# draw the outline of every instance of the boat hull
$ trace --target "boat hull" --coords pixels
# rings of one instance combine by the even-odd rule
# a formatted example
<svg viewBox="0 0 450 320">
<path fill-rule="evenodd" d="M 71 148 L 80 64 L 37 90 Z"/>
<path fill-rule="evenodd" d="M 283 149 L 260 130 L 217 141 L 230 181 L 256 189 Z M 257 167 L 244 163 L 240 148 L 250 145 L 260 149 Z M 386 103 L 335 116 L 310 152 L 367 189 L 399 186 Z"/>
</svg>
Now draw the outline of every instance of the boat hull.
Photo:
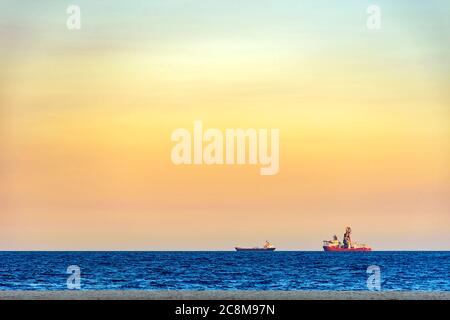
<svg viewBox="0 0 450 320">
<path fill-rule="evenodd" d="M 373 250 L 369 247 L 355 248 L 345 248 L 329 246 L 323 246 L 324 251 L 331 252 L 364 252 L 371 251 Z"/>
<path fill-rule="evenodd" d="M 273 251 L 277 248 L 249 248 L 235 247 L 235 250 L 238 251 L 253 251 L 257 252 L 266 251 Z"/>
</svg>

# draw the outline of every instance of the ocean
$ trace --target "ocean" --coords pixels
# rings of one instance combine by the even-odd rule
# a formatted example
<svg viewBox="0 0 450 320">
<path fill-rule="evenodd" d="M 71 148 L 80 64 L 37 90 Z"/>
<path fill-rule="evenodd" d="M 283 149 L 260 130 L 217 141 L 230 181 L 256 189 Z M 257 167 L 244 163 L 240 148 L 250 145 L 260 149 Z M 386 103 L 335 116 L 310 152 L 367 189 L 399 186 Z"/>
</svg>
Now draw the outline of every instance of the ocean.
<svg viewBox="0 0 450 320">
<path fill-rule="evenodd" d="M 370 275 L 367 270 L 370 265 L 380 267 L 380 290 L 420 291 L 450 291 L 450 252 L 311 252 L 291 251 L 259 252 L 191 252 L 165 252 L 161 251 L 153 252 L 37 252 L 0 252 L 0 290 L 67 290 L 68 266 L 73 265 L 79 266 L 81 290 L 339 290 L 368 290 L 367 280 Z"/>
</svg>

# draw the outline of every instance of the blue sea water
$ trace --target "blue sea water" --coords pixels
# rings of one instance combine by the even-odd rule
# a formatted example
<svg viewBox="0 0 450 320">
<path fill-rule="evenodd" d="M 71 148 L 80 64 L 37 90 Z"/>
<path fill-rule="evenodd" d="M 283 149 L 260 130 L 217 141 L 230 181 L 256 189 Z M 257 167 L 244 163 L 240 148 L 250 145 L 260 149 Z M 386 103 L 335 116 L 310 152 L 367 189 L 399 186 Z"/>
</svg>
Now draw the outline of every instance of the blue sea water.
<svg viewBox="0 0 450 320">
<path fill-rule="evenodd" d="M 379 265 L 381 273 L 381 290 L 450 291 L 450 252 L 310 252 L 277 251 L 273 252 L 0 252 L 0 290 L 67 290 L 67 268 L 70 264 L 79 266 L 81 271 L 81 290 L 88 290 L 325 290 L 368 290 L 366 283 L 368 277 L 367 268 L 372 265 Z"/>
</svg>

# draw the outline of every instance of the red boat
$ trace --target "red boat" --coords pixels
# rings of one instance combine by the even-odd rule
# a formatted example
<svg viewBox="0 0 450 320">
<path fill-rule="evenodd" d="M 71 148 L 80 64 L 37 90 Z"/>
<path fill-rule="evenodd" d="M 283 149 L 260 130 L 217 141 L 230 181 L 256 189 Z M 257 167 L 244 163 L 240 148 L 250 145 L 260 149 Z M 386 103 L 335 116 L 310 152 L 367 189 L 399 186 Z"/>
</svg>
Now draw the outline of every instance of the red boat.
<svg viewBox="0 0 450 320">
<path fill-rule="evenodd" d="M 368 247 L 354 248 L 347 248 L 339 247 L 324 245 L 323 247 L 324 251 L 337 251 L 335 252 L 342 251 L 372 251 L 372 248 Z"/>
<path fill-rule="evenodd" d="M 333 238 L 333 240 L 327 240 L 323 241 L 323 247 L 324 251 L 341 252 L 361 252 L 372 251 L 371 247 L 365 244 L 361 244 L 351 241 L 351 228 L 347 226 L 344 236 L 343 244 L 339 241 L 336 235 Z"/>
</svg>

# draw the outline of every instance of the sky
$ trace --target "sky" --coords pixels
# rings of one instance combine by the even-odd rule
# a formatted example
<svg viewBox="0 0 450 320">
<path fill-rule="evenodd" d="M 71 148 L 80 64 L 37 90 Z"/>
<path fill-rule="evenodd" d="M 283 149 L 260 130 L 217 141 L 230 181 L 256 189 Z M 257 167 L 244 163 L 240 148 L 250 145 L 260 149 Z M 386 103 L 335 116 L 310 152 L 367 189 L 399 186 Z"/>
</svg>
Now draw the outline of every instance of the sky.
<svg viewBox="0 0 450 320">
<path fill-rule="evenodd" d="M 1 1 L 0 6 L 0 250 L 232 250 L 235 245 L 260 245 L 267 239 L 281 250 L 321 250 L 322 242 L 337 234 L 341 239 L 347 225 L 352 227 L 354 240 L 369 244 L 376 250 L 448 250 L 450 246 L 450 30 L 449 1 L 255 1 L 77 1 Z M 280 165 L 278 175 L 260 176 L 258 165 L 175 166 L 171 161 L 171 133 L 178 128 L 192 129 L 195 120 L 201 120 L 205 128 L 276 128 L 280 130 Z M 81 30 L 67 30 L 67 5 L 78 4 L 81 10 Z M 377 4 L 381 11 L 381 29 L 372 30 L 366 27 L 368 5 Z"/>
</svg>

